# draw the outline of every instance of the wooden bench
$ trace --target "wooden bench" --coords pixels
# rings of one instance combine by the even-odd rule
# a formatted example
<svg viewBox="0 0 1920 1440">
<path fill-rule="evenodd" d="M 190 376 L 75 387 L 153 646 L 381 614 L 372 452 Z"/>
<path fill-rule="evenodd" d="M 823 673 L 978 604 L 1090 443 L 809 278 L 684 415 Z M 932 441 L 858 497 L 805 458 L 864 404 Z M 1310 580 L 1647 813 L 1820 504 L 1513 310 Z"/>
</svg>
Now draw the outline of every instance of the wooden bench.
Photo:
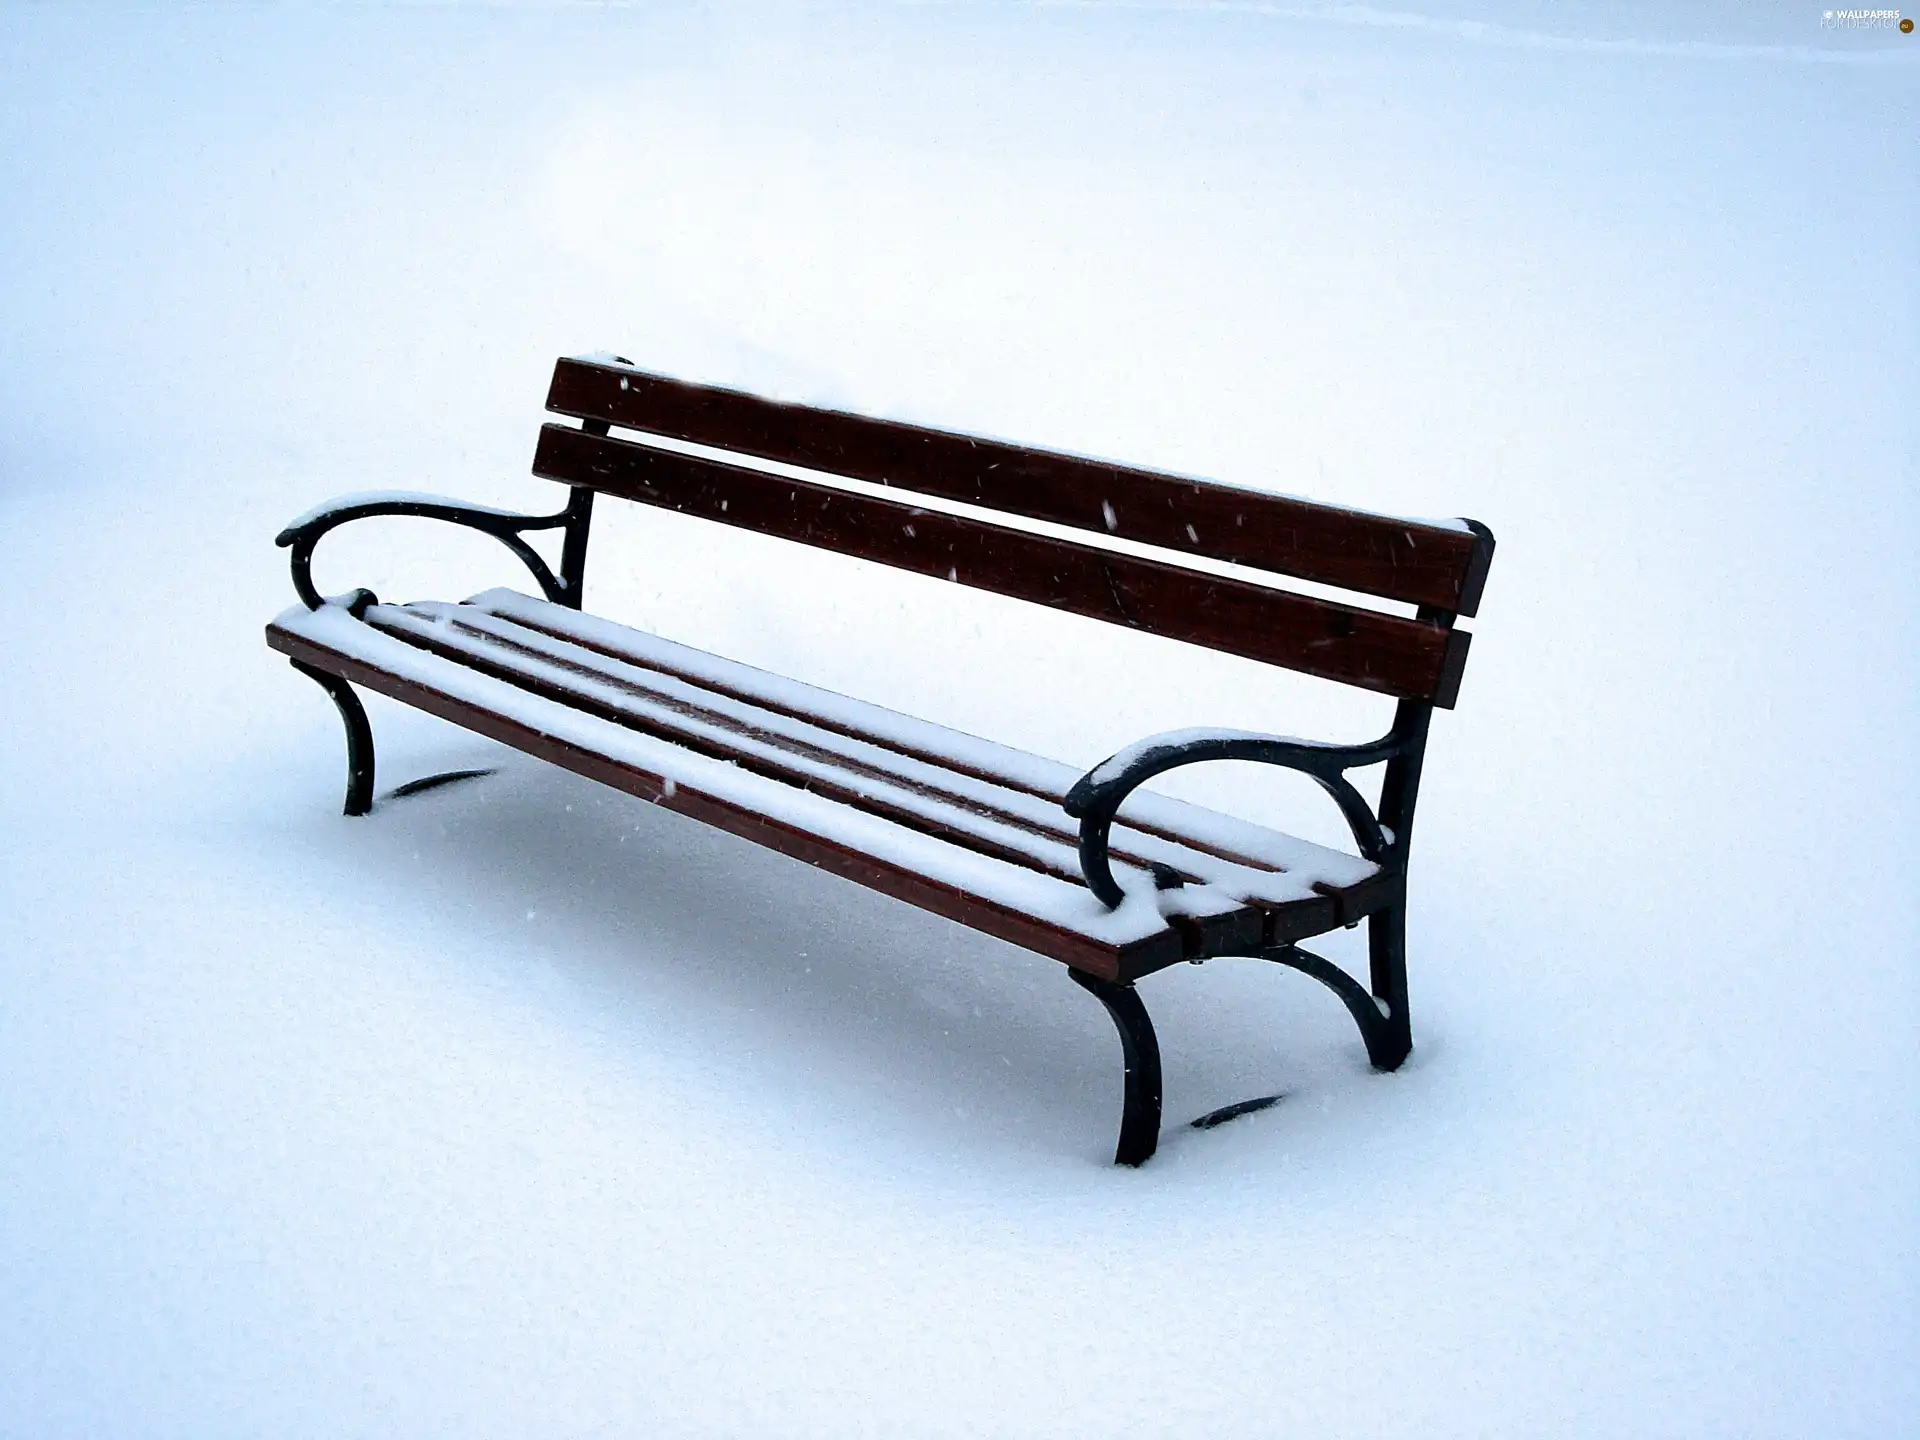
<svg viewBox="0 0 1920 1440">
<path fill-rule="evenodd" d="M 1406 521 L 664 379 L 613 360 L 559 360 L 546 408 L 580 423 L 542 427 L 532 472 L 570 487 L 564 510 L 532 517 L 421 495 L 348 496 L 312 510 L 281 532 L 301 602 L 268 625 L 267 642 L 328 691 L 347 723 L 349 815 L 371 809 L 375 764 L 370 729 L 352 685 L 362 685 L 619 789 L 1058 960 L 1107 1008 L 1121 1035 L 1126 1071 L 1117 1161 L 1136 1165 L 1154 1153 L 1160 1128 L 1160 1058 L 1135 981 L 1178 962 L 1234 955 L 1270 959 L 1319 978 L 1348 1006 L 1376 1068 L 1395 1069 L 1410 1051 L 1405 958 L 1405 875 L 1430 711 L 1455 704 L 1469 641 L 1453 620 L 1477 609 L 1494 543 L 1482 524 Z M 648 635 L 580 612 L 594 496 L 614 496 L 827 549 L 1397 697 L 1393 726 L 1373 743 L 1339 745 L 1224 731 L 1184 731 L 1142 740 L 1087 772 Z M 433 516 L 498 537 L 528 566 L 544 598 L 495 589 L 461 603 L 384 604 L 363 589 L 327 601 L 313 587 L 309 564 L 319 538 L 346 522 L 374 515 Z M 1308 774 L 1340 807 L 1360 853 L 1352 855 L 1137 787 L 1172 768 L 1218 758 L 1268 763 Z M 1324 599 L 1194 566 L 1193 557 L 1334 586 L 1418 608 L 1412 617 Z M 1366 919 L 1372 971 L 1366 986 L 1296 942 Z M 933 500 L 1086 531 L 1085 541 L 952 513 Z M 1348 780 L 1348 771 L 1385 765 L 1377 810 Z M 561 532 L 557 572 L 524 539 L 541 529 Z M 730 453 L 731 461 L 660 446 L 658 437 Z M 1155 549 L 1150 559 L 1104 544 L 1109 535 Z M 770 471 L 760 461 L 804 468 L 819 480 Z"/>
</svg>

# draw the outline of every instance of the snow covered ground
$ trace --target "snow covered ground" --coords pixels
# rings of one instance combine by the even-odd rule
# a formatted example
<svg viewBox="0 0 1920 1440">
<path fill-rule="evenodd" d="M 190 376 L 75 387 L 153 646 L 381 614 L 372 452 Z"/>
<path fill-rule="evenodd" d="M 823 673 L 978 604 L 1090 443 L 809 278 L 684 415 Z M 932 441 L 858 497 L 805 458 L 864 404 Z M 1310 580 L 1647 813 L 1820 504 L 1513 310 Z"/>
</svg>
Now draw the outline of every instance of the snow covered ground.
<svg viewBox="0 0 1920 1440">
<path fill-rule="evenodd" d="M 1895 1436 L 1920 1416 L 1915 544 L 1920 541 L 1920 37 L 1823 27 L 1817 7 L 783 6 L 15 5 L 0 10 L 0 577 L 8 743 L 0 757 L 0 1432 L 10 1435 L 826 1435 Z M 525 474 L 552 357 L 605 348 L 669 372 L 1418 515 L 1475 515 L 1501 541 L 1459 710 L 1438 719 L 1414 865 L 1414 1060 L 1376 1077 L 1336 1001 L 1300 976 L 1226 961 L 1146 981 L 1167 1061 L 1169 1122 L 1279 1088 L 1284 1104 L 1209 1133 L 1176 1129 L 1142 1172 L 1110 1168 L 1119 1061 L 1109 1021 L 1054 965 L 378 703 L 383 785 L 464 763 L 503 773 L 343 820 L 339 721 L 259 631 L 291 597 L 274 531 L 326 494 L 397 486 L 524 506 L 551 498 Z M 1382 719 L 1364 696 L 665 517 L 606 507 L 589 576 L 592 608 L 685 641 L 1084 764 L 1154 729 L 1204 724 L 1358 739 Z M 445 598 L 520 579 L 490 541 L 396 521 L 328 542 L 320 584 Z M 1313 792 L 1227 765 L 1167 788 L 1331 841 L 1339 821 Z"/>
</svg>

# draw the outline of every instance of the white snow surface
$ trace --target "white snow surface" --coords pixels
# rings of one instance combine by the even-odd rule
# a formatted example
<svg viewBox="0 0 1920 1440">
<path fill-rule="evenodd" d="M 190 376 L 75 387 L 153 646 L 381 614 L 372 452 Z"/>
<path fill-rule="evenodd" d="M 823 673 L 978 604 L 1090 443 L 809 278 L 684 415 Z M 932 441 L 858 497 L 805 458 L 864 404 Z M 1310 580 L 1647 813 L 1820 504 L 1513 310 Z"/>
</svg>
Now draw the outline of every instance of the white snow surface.
<svg viewBox="0 0 1920 1440">
<path fill-rule="evenodd" d="M 0 7 L 0 584 L 9 742 L 0 757 L 0 1433 L 8 1436 L 1903 1436 L 1920 1413 L 1920 889 L 1915 888 L 1920 406 L 1920 39 L 1823 27 L 1818 7 L 1519 6 L 591 6 L 523 4 Z M 361 483 L 551 511 L 561 492 L 526 475 L 553 358 L 598 347 L 663 373 L 1403 514 L 1471 514 L 1500 537 L 1458 709 L 1436 717 L 1411 854 L 1412 1061 L 1376 1076 L 1336 999 L 1284 968 L 1227 960 L 1145 979 L 1165 1064 L 1167 1133 L 1148 1167 L 1114 1169 L 1120 1057 L 1109 1020 L 1054 964 L 374 698 L 381 787 L 467 765 L 499 773 L 343 817 L 340 719 L 260 634 L 292 596 L 276 534 L 289 514 Z M 1144 736 L 1193 726 L 1366 740 L 1391 712 L 1377 697 L 677 516 L 600 501 L 586 602 L 610 619 L 1079 769 Z M 446 600 L 525 578 L 495 541 L 454 527 L 378 519 L 333 534 L 315 564 L 321 589 Z M 1162 776 L 1168 795 L 1342 847 L 1338 812 L 1302 777 L 1227 763 Z M 1182 1122 L 1234 1100 L 1283 1091 L 1282 1104 L 1206 1132 Z M 1336 933 L 1325 953 L 1364 973 L 1363 935 Z"/>
</svg>

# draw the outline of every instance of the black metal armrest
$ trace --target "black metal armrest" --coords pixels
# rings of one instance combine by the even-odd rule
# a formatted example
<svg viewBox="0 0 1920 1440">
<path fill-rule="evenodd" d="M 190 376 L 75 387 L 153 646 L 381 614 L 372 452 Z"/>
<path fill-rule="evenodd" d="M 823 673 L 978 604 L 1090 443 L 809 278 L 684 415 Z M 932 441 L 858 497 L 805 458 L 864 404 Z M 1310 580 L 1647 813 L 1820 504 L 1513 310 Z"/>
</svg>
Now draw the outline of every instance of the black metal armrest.
<svg viewBox="0 0 1920 1440">
<path fill-rule="evenodd" d="M 341 496 L 299 516 L 276 536 L 276 546 L 291 547 L 291 568 L 294 587 L 307 608 L 317 610 L 324 602 L 311 579 L 311 558 L 318 541 L 332 529 L 358 519 L 379 516 L 413 516 L 445 521 L 483 532 L 501 541 L 527 566 L 549 600 L 563 604 L 572 604 L 564 578 L 556 576 L 543 559 L 520 536 L 525 531 L 558 528 L 567 525 L 572 517 L 569 510 L 546 516 L 529 516 L 432 495 L 387 493 Z M 360 591 L 359 609 L 375 601 L 370 592 Z"/>
<path fill-rule="evenodd" d="M 1396 731 L 1376 741 L 1358 745 L 1339 745 L 1231 731 L 1178 731 L 1150 737 L 1111 756 L 1078 780 L 1062 801 L 1066 813 L 1080 821 L 1079 858 L 1089 888 L 1111 909 L 1125 898 L 1111 871 L 1108 854 L 1109 830 L 1118 811 L 1132 791 L 1146 780 L 1175 768 L 1204 761 L 1241 760 L 1281 766 L 1307 774 L 1335 801 L 1347 821 L 1363 857 L 1382 864 L 1392 859 L 1396 843 L 1343 772 L 1389 760 L 1418 741 L 1400 732 Z"/>
</svg>

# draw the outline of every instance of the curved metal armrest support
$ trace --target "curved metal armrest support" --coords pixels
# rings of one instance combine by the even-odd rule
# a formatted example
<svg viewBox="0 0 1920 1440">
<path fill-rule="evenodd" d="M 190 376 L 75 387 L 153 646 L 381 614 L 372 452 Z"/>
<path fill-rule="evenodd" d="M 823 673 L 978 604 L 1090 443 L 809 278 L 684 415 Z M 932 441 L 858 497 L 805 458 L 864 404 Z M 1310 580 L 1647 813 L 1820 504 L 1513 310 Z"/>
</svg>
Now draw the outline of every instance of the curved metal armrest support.
<svg viewBox="0 0 1920 1440">
<path fill-rule="evenodd" d="M 276 536 L 275 545 L 291 549 L 291 570 L 295 590 L 309 609 L 317 610 L 325 602 L 311 581 L 311 558 L 318 541 L 334 528 L 358 519 L 380 516 L 412 516 L 446 521 L 488 534 L 501 541 L 527 566 L 549 600 L 567 604 L 566 584 L 520 536 L 524 531 L 557 528 L 569 523 L 567 511 L 545 516 L 528 516 L 435 496 L 387 496 L 347 496 L 331 501 L 299 517 Z"/>
<path fill-rule="evenodd" d="M 1335 801 L 1348 823 L 1363 857 L 1381 864 L 1390 860 L 1394 847 L 1371 808 L 1343 772 L 1387 761 L 1407 748 L 1410 740 L 1396 733 L 1361 745 L 1339 745 L 1237 732 L 1172 732 L 1135 743 L 1093 768 L 1074 785 L 1062 802 L 1067 814 L 1080 820 L 1079 859 L 1090 890 L 1112 909 L 1125 898 L 1111 871 L 1108 854 L 1109 831 L 1118 810 L 1135 788 L 1152 777 L 1181 766 L 1213 760 L 1242 760 L 1281 766 L 1307 774 Z"/>
</svg>

